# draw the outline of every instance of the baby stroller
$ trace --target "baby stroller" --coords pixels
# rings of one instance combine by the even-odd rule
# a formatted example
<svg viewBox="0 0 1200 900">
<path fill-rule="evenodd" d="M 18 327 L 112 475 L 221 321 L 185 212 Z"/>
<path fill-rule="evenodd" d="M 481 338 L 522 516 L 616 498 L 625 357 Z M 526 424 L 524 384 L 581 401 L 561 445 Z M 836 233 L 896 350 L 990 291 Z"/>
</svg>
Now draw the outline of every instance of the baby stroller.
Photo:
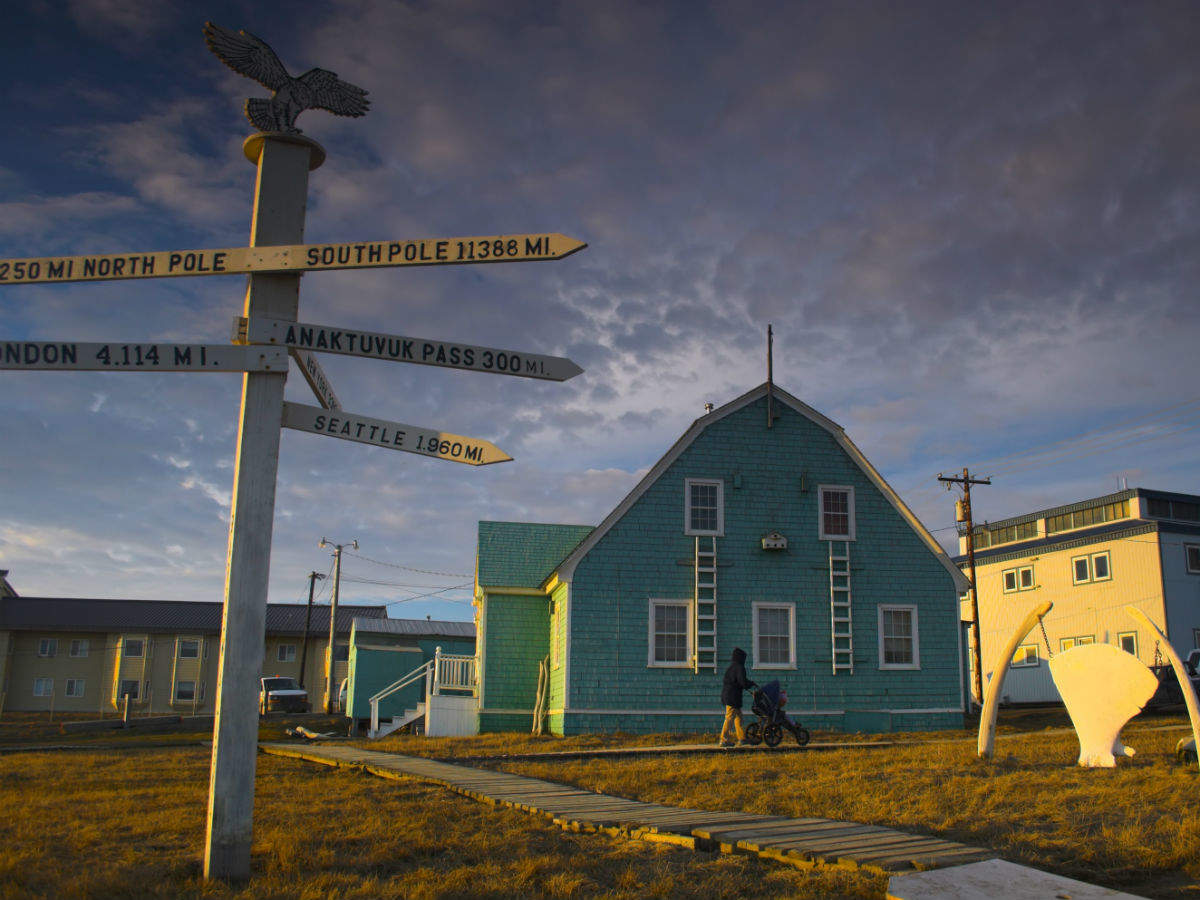
<svg viewBox="0 0 1200 900">
<path fill-rule="evenodd" d="M 786 700 L 786 692 L 782 691 L 779 680 L 774 680 L 762 686 L 754 691 L 751 711 L 759 719 L 745 726 L 745 740 L 754 745 L 765 742 L 768 747 L 775 747 L 781 742 L 784 730 L 789 731 L 795 738 L 799 746 L 805 746 L 811 738 L 808 730 L 791 720 L 783 710 Z"/>
</svg>

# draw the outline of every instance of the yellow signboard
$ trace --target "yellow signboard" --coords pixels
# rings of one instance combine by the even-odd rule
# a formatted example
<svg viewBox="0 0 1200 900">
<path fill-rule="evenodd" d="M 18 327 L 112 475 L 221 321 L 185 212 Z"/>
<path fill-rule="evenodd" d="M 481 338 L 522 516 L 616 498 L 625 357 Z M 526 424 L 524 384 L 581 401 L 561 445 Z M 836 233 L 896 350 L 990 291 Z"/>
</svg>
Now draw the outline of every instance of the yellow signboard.
<svg viewBox="0 0 1200 900">
<path fill-rule="evenodd" d="M 282 427 L 443 459 L 475 466 L 510 461 L 512 457 L 487 441 L 421 427 L 349 413 L 339 409 L 328 410 L 303 404 L 285 401 L 283 405 Z"/>
<path fill-rule="evenodd" d="M 319 270 L 557 260 L 586 247 L 585 243 L 558 233 L 544 233 L 325 244 L 310 244 L 133 253 L 0 260 L 0 284 L 69 282 L 254 273 L 300 273 Z"/>
</svg>

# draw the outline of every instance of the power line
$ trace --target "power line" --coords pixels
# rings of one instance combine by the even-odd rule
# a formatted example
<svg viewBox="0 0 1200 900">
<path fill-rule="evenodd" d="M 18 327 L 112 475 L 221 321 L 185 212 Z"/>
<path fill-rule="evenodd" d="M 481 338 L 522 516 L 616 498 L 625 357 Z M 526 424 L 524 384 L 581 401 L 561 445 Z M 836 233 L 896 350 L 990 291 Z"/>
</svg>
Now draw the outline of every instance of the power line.
<svg viewBox="0 0 1200 900">
<path fill-rule="evenodd" d="M 467 578 L 474 578 L 473 574 L 461 573 L 451 573 L 424 569 L 381 561 L 366 557 L 358 553 L 348 553 L 347 555 L 378 565 L 417 573 L 437 576 Z"/>
</svg>

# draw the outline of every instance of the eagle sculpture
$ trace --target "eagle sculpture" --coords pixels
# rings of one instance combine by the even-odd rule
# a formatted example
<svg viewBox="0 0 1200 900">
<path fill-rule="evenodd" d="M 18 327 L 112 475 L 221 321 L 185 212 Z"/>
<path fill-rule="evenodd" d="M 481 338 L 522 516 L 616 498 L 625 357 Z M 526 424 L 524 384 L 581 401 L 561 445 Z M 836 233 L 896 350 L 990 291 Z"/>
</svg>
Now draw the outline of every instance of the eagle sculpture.
<svg viewBox="0 0 1200 900">
<path fill-rule="evenodd" d="M 245 113 L 250 122 L 262 132 L 301 133 L 294 123 L 300 113 L 311 108 L 323 109 L 336 115 L 356 117 L 364 115 L 368 109 L 367 91 L 339 79 L 335 73 L 321 68 L 313 68 L 297 78 L 290 75 L 270 46 L 257 37 L 243 30 L 237 32 L 206 22 L 204 30 L 207 45 L 223 62 L 236 72 L 257 81 L 274 92 L 270 99 L 250 98 L 246 100 Z"/>
</svg>

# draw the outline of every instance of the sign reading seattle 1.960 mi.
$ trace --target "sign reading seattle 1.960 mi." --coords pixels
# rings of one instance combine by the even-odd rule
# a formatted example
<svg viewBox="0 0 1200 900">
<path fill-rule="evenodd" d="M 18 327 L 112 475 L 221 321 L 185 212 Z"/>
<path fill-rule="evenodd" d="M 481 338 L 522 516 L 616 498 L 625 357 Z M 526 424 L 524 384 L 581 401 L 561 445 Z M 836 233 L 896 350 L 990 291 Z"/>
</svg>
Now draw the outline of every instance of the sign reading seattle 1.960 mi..
<svg viewBox="0 0 1200 900">
<path fill-rule="evenodd" d="M 213 344 L 136 343 L 110 343 L 43 341 L 0 341 L 0 369 L 13 370 L 101 371 L 122 372 L 281 372 L 287 369 L 287 357 L 283 348 L 237 346 Z"/>
<path fill-rule="evenodd" d="M 564 381 L 582 373 L 582 369 L 569 359 L 461 343 L 256 317 L 252 319 L 238 317 L 234 319 L 233 339 L 234 343 L 277 344 L 292 348 L 490 373 L 558 381 Z"/>
<path fill-rule="evenodd" d="M 423 455 L 476 466 L 511 461 L 512 457 L 487 441 L 416 426 L 358 415 L 340 410 L 327 410 L 317 407 L 285 401 L 283 405 L 282 427 Z"/>
<path fill-rule="evenodd" d="M 310 244 L 112 254 L 0 260 L 0 283 L 47 283 L 254 273 L 298 273 L 321 270 L 552 260 L 563 258 L 587 246 L 584 242 L 556 233 L 547 233 L 323 244 Z"/>
</svg>

